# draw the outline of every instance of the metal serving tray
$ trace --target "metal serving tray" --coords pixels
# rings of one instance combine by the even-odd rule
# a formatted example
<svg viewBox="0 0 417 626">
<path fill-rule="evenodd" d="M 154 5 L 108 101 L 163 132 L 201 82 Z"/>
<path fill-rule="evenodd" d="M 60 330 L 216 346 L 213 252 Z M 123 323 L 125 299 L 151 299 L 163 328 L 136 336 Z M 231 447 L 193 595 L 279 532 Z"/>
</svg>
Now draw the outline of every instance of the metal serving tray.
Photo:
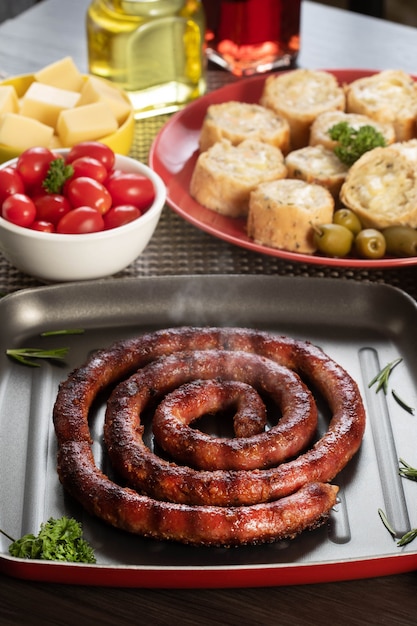
<svg viewBox="0 0 417 626">
<path fill-rule="evenodd" d="M 89 565 L 15 559 L 9 556 L 7 538 L 0 536 L 0 569 L 5 573 L 27 579 L 81 584 L 146 587 L 227 587 L 284 585 L 361 578 L 404 572 L 417 568 L 417 540 L 400 549 L 380 520 L 378 509 L 383 509 L 399 535 L 417 526 L 417 484 L 398 475 L 399 457 L 416 466 L 417 417 L 408 413 L 392 397 L 367 386 L 378 369 L 398 357 L 404 358 L 390 376 L 390 385 L 407 404 L 417 407 L 417 312 L 416 303 L 404 293 L 390 286 L 320 278 L 286 278 L 266 276 L 197 276 L 112 280 L 42 287 L 14 293 L 0 300 L 0 528 L 15 537 L 39 530 L 40 524 L 51 516 L 71 515 L 82 521 L 84 533 L 95 549 L 98 564 Z M 233 548 L 200 548 L 144 539 L 114 529 L 87 515 L 63 490 L 56 475 L 56 445 L 51 413 L 59 382 L 94 349 L 147 330 L 184 324 L 252 327 L 313 341 L 344 366 L 358 383 L 366 403 L 368 420 L 361 450 L 334 482 L 340 486 L 340 503 L 325 526 L 291 540 L 268 545 Z M 63 366 L 44 361 L 39 368 L 26 367 L 7 358 L 5 350 L 12 347 L 57 347 L 70 346 L 68 358 Z M 40 337 L 40 332 L 77 327 L 86 329 L 83 335 Z M 103 456 L 100 422 L 92 426 L 95 449 Z"/>
</svg>

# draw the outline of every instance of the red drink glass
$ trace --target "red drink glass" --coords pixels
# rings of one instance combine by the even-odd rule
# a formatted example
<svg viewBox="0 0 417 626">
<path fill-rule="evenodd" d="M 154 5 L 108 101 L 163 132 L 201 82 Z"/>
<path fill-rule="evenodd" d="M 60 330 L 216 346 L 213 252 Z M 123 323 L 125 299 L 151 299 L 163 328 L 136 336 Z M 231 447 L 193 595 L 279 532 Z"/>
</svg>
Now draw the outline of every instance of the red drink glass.
<svg viewBox="0 0 417 626">
<path fill-rule="evenodd" d="M 246 76 L 279 68 L 290 67 L 294 62 L 300 49 L 300 24 L 301 0 L 203 0 L 207 23 L 206 36 L 206 52 L 209 60 L 239 76 Z"/>
</svg>

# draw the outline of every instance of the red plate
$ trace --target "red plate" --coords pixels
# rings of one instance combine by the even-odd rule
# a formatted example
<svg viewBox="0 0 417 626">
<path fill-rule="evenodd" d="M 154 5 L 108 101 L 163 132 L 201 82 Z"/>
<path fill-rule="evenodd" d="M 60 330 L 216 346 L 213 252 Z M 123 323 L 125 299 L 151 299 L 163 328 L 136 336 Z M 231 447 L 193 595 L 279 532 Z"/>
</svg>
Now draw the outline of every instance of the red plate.
<svg viewBox="0 0 417 626">
<path fill-rule="evenodd" d="M 173 116 L 156 137 L 150 151 L 149 164 L 163 179 L 167 187 L 167 202 L 173 210 L 189 222 L 206 232 L 228 242 L 244 248 L 293 262 L 352 268 L 390 268 L 417 264 L 417 257 L 397 258 L 386 258 L 375 260 L 352 258 L 335 258 L 290 252 L 257 244 L 247 236 L 245 228 L 246 220 L 226 217 L 204 207 L 191 197 L 188 190 L 192 172 L 198 155 L 198 141 L 201 127 L 208 105 L 235 100 L 251 103 L 258 103 L 266 76 L 257 76 L 252 78 L 237 81 L 201 97 Z M 370 70 L 348 70 L 328 70 L 343 84 L 377 72 Z"/>
</svg>

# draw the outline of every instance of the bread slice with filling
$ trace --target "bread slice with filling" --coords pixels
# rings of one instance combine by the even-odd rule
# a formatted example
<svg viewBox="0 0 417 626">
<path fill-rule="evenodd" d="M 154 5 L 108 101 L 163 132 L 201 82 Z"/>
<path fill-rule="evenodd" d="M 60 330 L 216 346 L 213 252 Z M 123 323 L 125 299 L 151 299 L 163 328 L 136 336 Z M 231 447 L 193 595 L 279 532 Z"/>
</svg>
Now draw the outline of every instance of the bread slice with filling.
<svg viewBox="0 0 417 626">
<path fill-rule="evenodd" d="M 346 96 L 346 112 L 364 114 L 381 123 L 391 123 L 394 127 L 397 141 L 406 141 L 416 136 L 417 99 L 417 85 L 411 76 L 402 70 L 385 70 L 371 76 L 358 79 L 345 86 Z"/>
<path fill-rule="evenodd" d="M 331 222 L 334 209 L 334 200 L 329 191 L 320 185 L 310 184 L 300 180 L 285 179 L 261 184 L 250 194 L 249 212 L 247 223 L 247 233 L 256 243 L 292 252 L 312 254 L 316 251 L 313 226 Z"/>
<path fill-rule="evenodd" d="M 224 103 L 209 105 L 202 126 L 199 141 L 200 151 L 204 151 L 223 139 L 228 139 L 234 146 L 247 139 L 262 141 L 280 148 L 285 155 L 289 151 L 290 129 L 287 120 L 268 109 L 258 104 L 252 104 L 241 102 L 232 101 Z"/>
<path fill-rule="evenodd" d="M 349 167 L 342 163 L 332 150 L 326 148 L 322 145 L 316 145 L 314 146 L 307 146 L 291 152 L 286 156 L 285 161 L 287 169 L 287 177 L 302 180 L 306 182 L 320 184 L 330 191 L 334 198 L 338 198 L 342 184 L 344 183 Z"/>
<path fill-rule="evenodd" d="M 340 197 L 343 204 L 353 210 L 359 217 L 364 227 L 370 227 L 381 229 L 394 225 L 403 225 L 417 228 L 417 164 L 416 157 L 417 147 L 414 145 L 407 148 L 401 144 L 395 148 L 395 145 L 383 148 L 376 148 L 364 154 L 352 165 L 341 190 Z"/>
<path fill-rule="evenodd" d="M 329 133 L 330 129 L 337 124 L 345 122 L 353 129 L 358 130 L 364 126 L 371 126 L 384 137 L 386 146 L 395 142 L 396 138 L 394 127 L 392 123 L 381 123 L 365 115 L 352 113 L 348 113 L 341 111 L 329 111 L 321 114 L 316 118 L 311 127 L 310 134 L 309 145 L 322 145 L 327 148 L 332 150 L 337 146 L 338 142 L 332 139 Z"/>
<path fill-rule="evenodd" d="M 246 140 L 234 147 L 229 140 L 223 140 L 199 155 L 191 177 L 190 186 L 190 195 L 202 205 L 217 212 L 230 217 L 241 217 L 247 215 L 249 207 L 249 194 L 260 183 L 285 177 L 287 172 L 283 155 L 280 149 L 260 141 Z"/>
<path fill-rule="evenodd" d="M 276 113 L 286 118 L 290 124 L 291 142 L 291 149 L 296 149 L 308 145 L 311 125 L 318 115 L 329 110 L 345 110 L 345 93 L 333 75 L 325 71 L 300 69 L 268 77 L 265 82 L 259 103 L 271 109 Z"/>
</svg>

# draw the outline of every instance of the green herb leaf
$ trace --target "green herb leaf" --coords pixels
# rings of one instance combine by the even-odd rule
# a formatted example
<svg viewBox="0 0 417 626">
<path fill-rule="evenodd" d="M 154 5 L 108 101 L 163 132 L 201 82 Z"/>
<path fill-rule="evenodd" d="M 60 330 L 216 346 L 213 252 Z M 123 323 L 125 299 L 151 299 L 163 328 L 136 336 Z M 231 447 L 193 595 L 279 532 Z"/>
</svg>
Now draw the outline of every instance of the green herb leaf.
<svg viewBox="0 0 417 626">
<path fill-rule="evenodd" d="M 402 476 L 411 480 L 417 481 L 417 468 L 412 467 L 409 463 L 407 463 L 404 459 L 400 458 L 399 461 L 400 465 L 399 470 L 399 474 Z"/>
<path fill-rule="evenodd" d="M 59 157 L 51 161 L 46 177 L 43 181 L 42 185 L 46 192 L 60 194 L 65 183 L 74 173 L 74 167 L 70 164 L 66 164 L 63 158 Z"/>
<path fill-rule="evenodd" d="M 406 545 L 412 541 L 417 537 L 417 528 L 411 530 L 403 535 L 397 543 L 397 546 L 401 547 Z"/>
<path fill-rule="evenodd" d="M 25 365 L 35 367 L 39 367 L 39 364 L 32 359 L 42 359 L 63 360 L 70 349 L 65 347 L 66 348 L 60 348 L 47 350 L 36 348 L 26 348 L 10 349 L 6 350 L 6 354 L 15 360 Z"/>
<path fill-rule="evenodd" d="M 44 337 L 60 335 L 77 335 L 85 333 L 84 329 L 79 328 L 75 328 L 73 329 L 66 329 L 47 331 L 41 333 L 41 336 Z"/>
<path fill-rule="evenodd" d="M 370 389 L 374 384 L 378 383 L 376 390 L 377 393 L 382 388 L 386 396 L 388 389 L 388 381 L 391 374 L 393 370 L 402 360 L 402 358 L 399 358 L 389 363 L 383 368 L 380 371 L 371 381 L 368 386 Z"/>
<path fill-rule="evenodd" d="M 397 546 L 401 547 L 406 545 L 412 541 L 417 537 L 417 528 L 409 531 L 402 536 L 397 542 Z M 396 536 L 395 531 L 390 524 L 385 514 L 382 509 L 378 509 L 378 513 L 380 517 L 382 522 L 388 531 L 392 536 L 395 540 Z"/>
<path fill-rule="evenodd" d="M 382 509 L 378 509 L 378 514 L 382 522 L 388 531 L 392 536 L 394 539 L 396 535 L 395 531 L 390 524 L 386 515 Z"/>
<path fill-rule="evenodd" d="M 398 404 L 406 411 L 410 414 L 414 416 L 414 408 L 406 404 L 398 395 L 394 390 L 391 391 L 393 397 Z"/>
<path fill-rule="evenodd" d="M 11 556 L 29 559 L 38 559 L 56 561 L 96 563 L 93 549 L 82 536 L 82 529 L 81 524 L 74 519 L 64 516 L 58 519 L 50 518 L 46 523 L 42 524 L 38 535 L 28 534 L 13 542 L 9 547 L 9 552 Z"/>
<path fill-rule="evenodd" d="M 364 153 L 377 147 L 382 147 L 386 146 L 386 141 L 382 134 L 377 131 L 372 125 L 364 125 L 357 129 L 353 128 L 346 122 L 341 122 L 331 127 L 328 132 L 332 140 L 339 142 L 334 148 L 334 152 L 339 159 L 348 166 L 350 166 L 361 157 Z"/>
</svg>

